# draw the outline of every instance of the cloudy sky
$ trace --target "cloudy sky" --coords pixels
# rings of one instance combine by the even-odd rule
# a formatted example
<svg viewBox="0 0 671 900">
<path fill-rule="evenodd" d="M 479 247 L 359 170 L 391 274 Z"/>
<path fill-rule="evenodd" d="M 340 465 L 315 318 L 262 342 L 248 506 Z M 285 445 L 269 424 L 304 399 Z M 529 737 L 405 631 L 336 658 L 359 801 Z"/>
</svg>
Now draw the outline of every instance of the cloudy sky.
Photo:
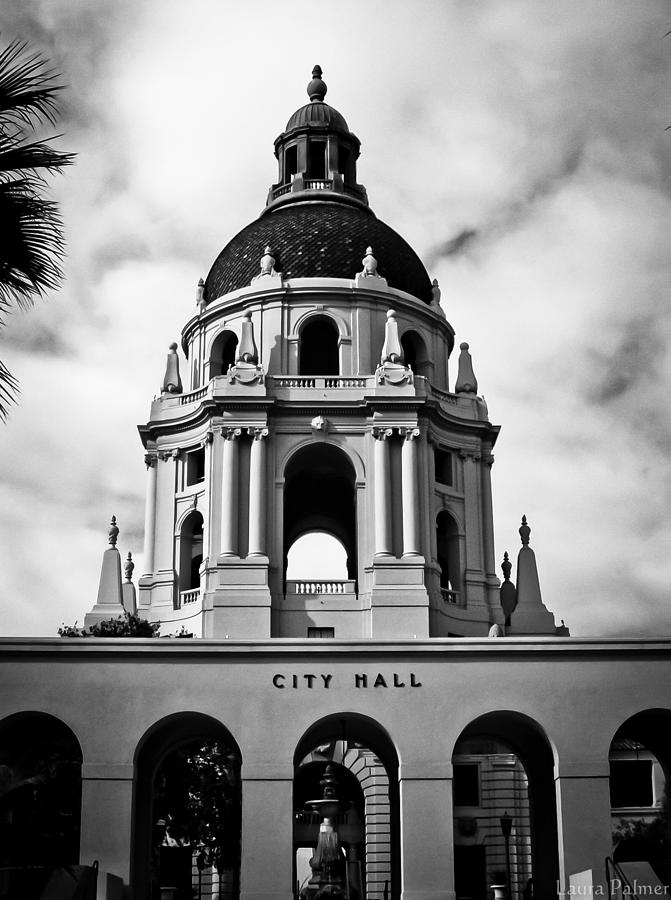
<svg viewBox="0 0 671 900">
<path fill-rule="evenodd" d="M 664 0 L 345 0 L 335 4 L 214 0 L 8 0 L 0 17 L 3 41 L 24 37 L 53 60 L 64 81 L 60 148 L 77 153 L 77 164 L 53 185 L 67 226 L 69 257 L 64 288 L 5 328 L 0 354 L 22 385 L 21 401 L 0 433 L 0 546 L 2 629 L 5 634 L 53 635 L 61 622 L 80 621 L 95 600 L 109 514 L 119 517 L 121 551 L 133 550 L 141 572 L 145 471 L 136 425 L 144 421 L 163 373 L 166 349 L 193 310 L 195 284 L 230 237 L 259 213 L 276 172 L 272 143 L 293 110 L 306 102 L 305 87 L 315 62 L 323 67 L 328 97 L 363 143 L 359 171 L 377 215 L 405 236 L 439 279 L 446 312 L 460 339 L 469 341 L 480 388 L 495 422 L 503 425 L 493 470 L 497 557 L 517 549 L 520 516 L 529 516 L 546 605 L 578 635 L 671 634 L 671 365 L 670 140 L 671 6 Z"/>
</svg>

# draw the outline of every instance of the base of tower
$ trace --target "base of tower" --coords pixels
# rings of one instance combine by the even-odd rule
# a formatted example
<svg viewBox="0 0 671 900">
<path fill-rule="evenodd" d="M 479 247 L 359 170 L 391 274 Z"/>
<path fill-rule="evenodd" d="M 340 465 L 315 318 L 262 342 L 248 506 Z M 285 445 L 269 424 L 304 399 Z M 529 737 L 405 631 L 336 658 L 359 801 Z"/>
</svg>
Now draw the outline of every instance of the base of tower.
<svg viewBox="0 0 671 900">
<path fill-rule="evenodd" d="M 373 565 L 373 587 L 371 593 L 370 605 L 371 639 L 403 639 L 414 638 L 423 639 L 429 637 L 429 599 L 424 581 L 425 559 L 419 555 L 400 558 L 375 558 Z"/>
</svg>

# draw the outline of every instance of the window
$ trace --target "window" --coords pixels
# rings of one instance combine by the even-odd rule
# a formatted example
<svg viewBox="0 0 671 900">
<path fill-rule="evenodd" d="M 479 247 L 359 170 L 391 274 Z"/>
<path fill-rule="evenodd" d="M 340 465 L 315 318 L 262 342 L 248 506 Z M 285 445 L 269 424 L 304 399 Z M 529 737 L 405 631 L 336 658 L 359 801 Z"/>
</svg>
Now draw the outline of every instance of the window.
<svg viewBox="0 0 671 900">
<path fill-rule="evenodd" d="M 453 798 L 454 806 L 459 806 L 476 807 L 480 805 L 479 782 L 479 767 L 477 763 L 459 763 L 453 765 Z"/>
<path fill-rule="evenodd" d="M 186 463 L 186 479 L 187 485 L 192 485 L 200 482 L 204 480 L 205 470 L 205 451 L 203 447 L 199 449 L 188 453 Z"/>
<path fill-rule="evenodd" d="M 334 627 L 308 627 L 307 632 L 307 637 L 310 639 L 316 639 L 335 638 L 335 631 Z"/>
<path fill-rule="evenodd" d="M 287 148 L 285 152 L 285 174 L 284 179 L 285 183 L 289 183 L 294 175 L 297 173 L 297 148 L 295 145 Z"/>
<path fill-rule="evenodd" d="M 325 317 L 313 317 L 305 324 L 300 333 L 299 368 L 299 375 L 312 375 L 335 376 L 340 375 L 339 350 L 339 336 L 337 328 L 332 319 Z"/>
<path fill-rule="evenodd" d="M 652 760 L 628 760 L 610 761 L 610 792 L 611 804 L 612 808 L 635 807 L 649 807 L 653 805 L 653 793 Z"/>
<path fill-rule="evenodd" d="M 308 177 L 315 179 L 324 179 L 326 176 L 326 141 L 314 140 L 308 144 Z"/>
<path fill-rule="evenodd" d="M 436 448 L 434 457 L 435 461 L 435 478 L 437 483 L 447 486 L 453 486 L 453 473 L 452 454 L 448 451 Z"/>
</svg>

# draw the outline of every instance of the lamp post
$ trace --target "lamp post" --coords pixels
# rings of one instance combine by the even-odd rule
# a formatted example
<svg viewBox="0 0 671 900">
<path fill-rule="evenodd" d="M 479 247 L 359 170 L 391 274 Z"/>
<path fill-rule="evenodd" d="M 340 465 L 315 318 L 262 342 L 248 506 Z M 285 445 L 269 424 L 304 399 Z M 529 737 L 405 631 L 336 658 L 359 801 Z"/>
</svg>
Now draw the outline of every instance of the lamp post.
<svg viewBox="0 0 671 900">
<path fill-rule="evenodd" d="M 510 856 L 510 838 L 513 820 L 507 811 L 500 818 L 500 824 L 505 843 L 506 868 L 507 884 L 507 892 L 508 900 L 512 900 L 512 894 Z"/>
</svg>

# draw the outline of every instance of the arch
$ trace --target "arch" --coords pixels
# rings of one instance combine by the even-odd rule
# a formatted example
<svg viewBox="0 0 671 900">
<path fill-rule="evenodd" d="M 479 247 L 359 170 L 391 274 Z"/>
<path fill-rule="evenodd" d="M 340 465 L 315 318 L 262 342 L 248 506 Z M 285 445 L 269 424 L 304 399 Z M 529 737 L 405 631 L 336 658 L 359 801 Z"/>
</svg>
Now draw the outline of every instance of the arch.
<svg viewBox="0 0 671 900">
<path fill-rule="evenodd" d="M 427 349 L 426 343 L 422 336 L 416 330 L 406 330 L 400 338 L 405 364 L 411 367 L 414 373 L 420 376 L 429 378 L 433 370 L 433 364 Z"/>
<path fill-rule="evenodd" d="M 351 803 L 350 809 L 342 816 L 338 829 L 349 860 L 347 868 L 352 896 L 361 896 L 364 884 L 366 897 L 386 896 L 385 884 L 392 889 L 388 895 L 393 900 L 400 896 L 400 847 L 398 771 L 399 760 L 396 748 L 387 731 L 376 721 L 365 715 L 349 712 L 342 712 L 324 717 L 309 727 L 298 741 L 294 755 L 294 810 L 300 815 L 295 821 L 294 846 L 306 846 L 305 815 L 299 807 L 305 801 L 304 768 L 314 767 L 310 786 L 314 790 L 328 763 L 333 767 L 337 780 L 339 798 Z M 317 817 L 311 817 L 313 847 L 316 841 Z"/>
<path fill-rule="evenodd" d="M 236 360 L 236 351 L 238 343 L 238 336 L 228 328 L 218 332 L 211 344 L 209 354 L 209 378 L 226 374 L 230 365 L 234 365 Z"/>
<path fill-rule="evenodd" d="M 365 479 L 365 468 L 363 460 L 361 456 L 357 451 L 350 447 L 346 448 L 330 438 L 326 438 L 321 443 L 343 454 L 354 471 L 356 483 L 361 482 Z M 278 462 L 278 468 L 285 480 L 288 468 L 293 465 L 293 461 L 296 456 L 307 449 L 314 447 L 315 443 L 314 438 L 310 437 L 288 448 L 285 454 Z"/>
<path fill-rule="evenodd" d="M 299 329 L 298 374 L 304 376 L 320 375 L 325 376 L 340 376 L 340 336 L 338 326 L 332 317 L 325 315 L 319 314 L 311 316 Z"/>
<path fill-rule="evenodd" d="M 222 893 L 221 898 L 238 897 L 241 844 L 241 788 L 240 771 L 242 756 L 238 743 L 223 723 L 206 714 L 190 711 L 170 715 L 152 724 L 139 741 L 134 756 L 133 819 L 131 877 L 133 896 L 151 896 L 152 870 L 161 871 L 160 848 L 165 846 L 170 825 L 165 813 L 171 810 L 169 782 L 177 770 L 182 776 L 195 766 L 207 787 L 207 799 L 217 804 L 217 816 L 224 819 L 226 832 L 232 836 L 225 846 L 217 847 L 223 851 L 219 858 L 223 869 L 231 875 L 223 879 L 230 887 L 228 893 Z M 181 849 L 188 859 L 180 861 L 183 875 L 191 870 L 193 845 L 185 842 L 184 837 L 193 834 L 193 826 L 180 831 L 176 826 L 172 843 L 182 841 Z M 151 864 L 158 858 L 158 866 Z"/>
<path fill-rule="evenodd" d="M 357 569 L 356 548 L 355 469 L 349 457 L 340 447 L 331 443 L 313 443 L 304 446 L 291 455 L 285 467 L 284 504 L 284 567 L 285 575 L 288 550 L 297 538 L 310 531 L 321 531 L 335 536 L 346 549 L 348 578 L 356 578 Z"/>
<path fill-rule="evenodd" d="M 347 579 L 346 563 L 347 553 L 345 546 L 336 536 L 322 531 L 315 530 L 306 532 L 297 537 L 288 549 L 287 556 L 287 578 L 296 580 L 303 579 Z"/>
<path fill-rule="evenodd" d="M 72 729 L 59 718 L 45 712 L 22 711 L 0 720 L 0 865 L 10 867 L 50 867 L 43 870 L 39 868 L 8 874 L 10 883 L 2 882 L 11 896 L 39 895 L 52 867 L 79 864 L 82 750 L 78 739 Z"/>
<path fill-rule="evenodd" d="M 668 832 L 669 790 L 671 771 L 671 709 L 651 708 L 633 714 L 621 724 L 613 736 L 609 750 L 609 776 L 611 813 L 614 847 L 613 857 L 617 862 L 644 861 L 650 863 L 661 881 L 668 885 L 671 879 L 671 837 Z"/>
<path fill-rule="evenodd" d="M 488 869 L 506 867 L 504 838 L 498 826 L 498 818 L 507 810 L 517 817 L 511 855 L 511 873 L 516 892 L 520 897 L 529 877 L 533 878 L 535 897 L 555 896 L 559 869 L 557 816 L 554 777 L 554 749 L 546 733 L 539 723 L 525 714 L 509 710 L 497 710 L 481 715 L 466 726 L 455 743 L 452 754 L 453 766 L 486 758 L 486 765 L 494 767 L 493 757 L 500 757 L 499 782 L 494 782 L 481 818 L 477 815 L 464 817 L 473 820 L 484 842 L 464 833 L 463 810 L 455 805 L 455 876 L 458 883 L 468 866 L 472 879 L 476 860 L 456 848 L 467 846 L 484 846 L 484 864 Z M 485 890 L 481 883 L 471 888 L 475 898 Z M 517 812 L 509 808 L 515 800 Z M 507 778 L 500 777 L 505 770 L 509 773 Z M 524 849 L 528 840 L 531 852 Z M 460 787 L 453 782 L 455 794 Z"/>
<path fill-rule="evenodd" d="M 463 565 L 461 557 L 461 537 L 458 523 L 453 515 L 447 510 L 443 509 L 438 514 L 436 520 L 436 536 L 437 558 L 440 569 L 440 588 L 443 598 L 449 602 L 460 604 L 463 599 Z"/>
<path fill-rule="evenodd" d="M 181 521 L 178 544 L 179 548 L 179 566 L 178 583 L 180 592 L 193 590 L 200 587 L 200 575 L 199 571 L 203 558 L 203 537 L 204 519 L 199 510 L 190 510 Z"/>
</svg>

